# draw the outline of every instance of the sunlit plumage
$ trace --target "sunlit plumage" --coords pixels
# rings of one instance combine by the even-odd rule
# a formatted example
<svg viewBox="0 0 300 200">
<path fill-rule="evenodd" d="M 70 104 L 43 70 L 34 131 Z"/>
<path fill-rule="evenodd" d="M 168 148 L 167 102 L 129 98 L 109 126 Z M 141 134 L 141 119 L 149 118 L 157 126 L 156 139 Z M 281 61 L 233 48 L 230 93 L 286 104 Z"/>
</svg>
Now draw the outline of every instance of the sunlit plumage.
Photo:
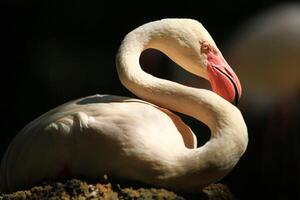
<svg viewBox="0 0 300 200">
<path fill-rule="evenodd" d="M 144 183 L 176 190 L 197 190 L 224 177 L 235 165 L 246 149 L 247 143 L 247 129 L 240 111 L 228 101 L 234 102 L 240 97 L 241 89 L 238 79 L 225 60 L 208 33 L 199 22 L 189 19 L 165 19 L 159 21 L 151 22 L 139 27 L 128 34 L 123 41 L 117 55 L 116 61 L 118 73 L 121 81 L 126 87 L 143 100 L 129 98 L 110 95 L 96 95 L 82 98 L 62 105 L 46 113 L 27 125 L 14 139 L 9 146 L 2 160 L 0 175 L 0 191 L 12 191 L 31 186 L 45 179 L 76 177 L 95 178 L 101 177 L 105 174 L 119 178 L 140 181 Z M 141 52 L 148 48 L 154 48 L 160 50 L 181 66 L 190 72 L 209 80 L 215 93 L 208 90 L 187 87 L 167 80 L 159 79 L 145 72 L 140 68 L 139 59 Z M 198 148 L 196 138 L 188 126 L 176 115 L 169 110 L 186 114 L 206 124 L 211 130 L 211 138 L 206 144 Z"/>
</svg>

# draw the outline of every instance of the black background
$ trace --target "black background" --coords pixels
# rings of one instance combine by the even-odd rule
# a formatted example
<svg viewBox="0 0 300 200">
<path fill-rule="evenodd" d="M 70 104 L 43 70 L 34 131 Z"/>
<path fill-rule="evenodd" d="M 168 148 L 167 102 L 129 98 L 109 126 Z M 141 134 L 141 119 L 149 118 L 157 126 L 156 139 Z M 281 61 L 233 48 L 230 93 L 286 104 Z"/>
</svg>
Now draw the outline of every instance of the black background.
<svg viewBox="0 0 300 200">
<path fill-rule="evenodd" d="M 1 138 L 0 155 L 2 155 L 10 140 L 19 130 L 36 117 L 54 107 L 72 99 L 94 94 L 114 94 L 126 96 L 131 95 L 119 82 L 115 69 L 115 54 L 121 41 L 125 34 L 143 23 L 168 17 L 185 17 L 197 19 L 207 28 L 217 44 L 221 44 L 241 25 L 253 16 L 262 11 L 282 2 L 279 1 L 234 1 L 230 0 L 224 1 L 139 1 L 135 2 L 117 1 L 48 0 L 48 1 L 6 0 L 1 3 L 1 54 L 1 70 L 0 74 L 1 100 L 0 108 L 1 114 Z M 262 157 L 263 131 L 268 118 L 254 119 L 250 114 L 244 113 L 249 130 L 250 141 L 248 150 L 235 169 L 223 180 L 239 199 L 278 199 L 299 198 L 299 172 L 295 176 L 294 169 L 299 171 L 296 166 L 285 166 L 281 170 L 290 171 L 285 182 L 261 170 Z M 283 163 L 274 163 L 275 168 Z M 161 70 L 162 76 L 168 72 Z"/>
</svg>

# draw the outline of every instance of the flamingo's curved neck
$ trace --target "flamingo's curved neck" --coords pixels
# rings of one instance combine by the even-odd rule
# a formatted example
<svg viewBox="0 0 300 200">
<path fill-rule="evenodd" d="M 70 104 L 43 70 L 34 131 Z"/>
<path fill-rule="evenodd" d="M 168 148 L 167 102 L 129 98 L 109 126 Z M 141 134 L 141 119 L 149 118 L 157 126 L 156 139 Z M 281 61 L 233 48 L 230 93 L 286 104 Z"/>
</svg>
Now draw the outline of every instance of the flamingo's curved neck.
<svg viewBox="0 0 300 200">
<path fill-rule="evenodd" d="M 148 48 L 153 48 L 162 52 L 180 65 L 186 68 L 184 63 L 179 59 L 180 55 L 180 51 L 177 47 L 175 48 L 173 44 L 177 42 L 175 37 L 181 37 L 176 34 L 176 30 L 171 31 L 169 27 L 164 27 L 164 23 L 160 26 L 154 23 L 153 27 L 144 27 L 144 29 L 137 29 L 126 36 L 121 45 L 116 58 L 117 70 L 121 81 L 128 89 L 139 97 L 145 100 L 165 108 L 191 116 L 203 122 L 215 133 L 217 119 L 223 108 L 220 104 L 224 102 L 221 98 L 214 93 L 208 90 L 192 88 L 173 82 L 155 77 L 143 71 L 139 63 L 139 58 L 142 52 L 143 51 Z M 201 72 L 202 76 L 206 77 L 205 72 Z M 231 106 L 228 102 L 224 103 Z"/>
<path fill-rule="evenodd" d="M 199 177 L 192 173 L 207 172 L 205 175 L 201 174 L 201 178 L 207 176 L 207 180 L 216 180 L 222 177 L 233 167 L 245 150 L 247 143 L 247 130 L 242 117 L 238 109 L 214 93 L 208 90 L 192 88 L 177 83 L 162 79 L 157 78 L 143 71 L 140 66 L 139 62 L 139 58 L 142 51 L 148 48 L 154 48 L 160 50 L 173 60 L 183 67 L 185 63 L 181 63 L 176 59 L 180 52 L 177 47 L 177 53 L 172 49 L 173 45 L 172 43 L 176 42 L 176 29 L 173 33 L 169 28 L 160 27 L 156 25 L 152 27 L 149 26 L 142 29 L 137 29 L 126 36 L 120 48 L 116 59 L 117 69 L 121 82 L 132 92 L 142 99 L 150 102 L 165 108 L 191 116 L 207 125 L 211 131 L 211 139 L 203 146 L 197 149 L 191 150 L 185 162 L 187 166 L 183 167 L 190 172 L 186 175 L 196 178 Z M 208 171 L 212 169 L 216 170 L 214 172 Z M 236 160 L 231 158 L 237 158 Z"/>
</svg>

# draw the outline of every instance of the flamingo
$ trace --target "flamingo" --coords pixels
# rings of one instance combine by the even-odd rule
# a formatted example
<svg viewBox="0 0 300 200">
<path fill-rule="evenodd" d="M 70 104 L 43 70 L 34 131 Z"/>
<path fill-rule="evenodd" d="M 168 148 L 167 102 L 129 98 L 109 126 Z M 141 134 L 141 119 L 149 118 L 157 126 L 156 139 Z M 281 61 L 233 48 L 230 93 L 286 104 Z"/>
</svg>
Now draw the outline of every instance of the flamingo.
<svg viewBox="0 0 300 200">
<path fill-rule="evenodd" d="M 237 103 L 241 93 L 241 85 L 236 75 L 225 60 L 212 38 L 200 22 L 192 19 L 163 19 L 142 25 L 126 35 L 118 51 L 116 58 L 117 71 L 122 84 L 141 99 L 109 95 L 99 95 L 89 96 L 66 103 L 53 109 L 37 118 L 22 129 L 11 142 L 1 162 L 0 180 L 0 192 L 13 191 L 29 187 L 45 179 L 54 179 L 62 177 L 75 177 L 96 178 L 105 175 L 130 180 L 137 181 L 159 187 L 163 187 L 179 191 L 196 191 L 209 184 L 220 180 L 233 168 L 246 150 L 248 139 L 246 125 L 238 108 L 230 103 Z M 161 51 L 186 70 L 210 81 L 213 91 L 189 87 L 167 80 L 157 78 L 143 71 L 139 64 L 139 58 L 142 52 L 150 47 Z M 172 111 L 182 113 L 206 124 L 211 129 L 211 138 L 202 146 L 197 148 L 197 140 L 191 129 Z"/>
</svg>

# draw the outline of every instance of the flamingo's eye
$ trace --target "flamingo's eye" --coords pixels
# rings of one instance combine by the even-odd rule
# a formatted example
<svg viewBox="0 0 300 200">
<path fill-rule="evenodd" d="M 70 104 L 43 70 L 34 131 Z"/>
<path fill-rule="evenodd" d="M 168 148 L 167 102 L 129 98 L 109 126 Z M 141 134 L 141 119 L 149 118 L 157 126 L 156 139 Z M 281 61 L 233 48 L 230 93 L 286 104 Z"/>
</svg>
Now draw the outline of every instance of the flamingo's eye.
<svg viewBox="0 0 300 200">
<path fill-rule="evenodd" d="M 200 47 L 201 53 L 205 53 L 206 54 L 210 53 L 217 54 L 218 52 L 215 48 L 208 43 L 204 41 L 200 42 Z"/>
<path fill-rule="evenodd" d="M 208 43 L 204 42 L 200 42 L 201 52 L 204 53 L 208 53 L 208 52 L 210 49 L 210 45 Z"/>
</svg>

